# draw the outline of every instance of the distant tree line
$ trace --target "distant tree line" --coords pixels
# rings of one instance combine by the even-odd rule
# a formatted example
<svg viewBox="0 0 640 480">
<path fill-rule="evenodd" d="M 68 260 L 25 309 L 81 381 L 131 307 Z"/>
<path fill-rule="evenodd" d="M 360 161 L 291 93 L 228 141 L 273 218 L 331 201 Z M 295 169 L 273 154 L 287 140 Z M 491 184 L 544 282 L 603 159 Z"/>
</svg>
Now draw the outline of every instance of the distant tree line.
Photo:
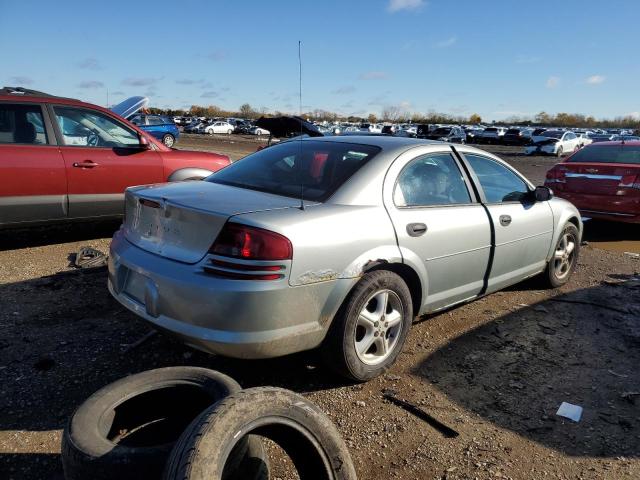
<svg viewBox="0 0 640 480">
<path fill-rule="evenodd" d="M 426 113 L 409 113 L 397 106 L 387 106 L 382 109 L 379 116 L 371 112 L 367 117 L 351 115 L 347 116 L 326 110 L 318 109 L 302 113 L 302 117 L 316 121 L 325 121 L 330 122 L 345 121 L 353 123 L 366 123 L 389 122 L 393 123 L 458 124 L 482 124 L 482 118 L 475 113 L 468 116 L 452 115 L 430 111 Z M 543 111 L 532 117 L 524 116 L 512 116 L 502 121 L 492 122 L 497 125 L 524 125 L 596 128 L 625 128 L 640 129 L 640 118 L 629 115 L 616 117 L 612 119 L 597 119 L 593 116 L 565 113 L 549 114 Z M 288 113 L 277 111 L 269 111 L 265 108 L 256 109 L 246 102 L 236 111 L 226 110 L 215 105 L 204 106 L 198 105 L 192 105 L 188 110 L 180 109 L 176 110 L 170 109 L 149 108 L 150 113 L 154 113 L 175 116 L 236 117 L 248 119 L 255 119 L 261 116 L 282 116 Z"/>
</svg>

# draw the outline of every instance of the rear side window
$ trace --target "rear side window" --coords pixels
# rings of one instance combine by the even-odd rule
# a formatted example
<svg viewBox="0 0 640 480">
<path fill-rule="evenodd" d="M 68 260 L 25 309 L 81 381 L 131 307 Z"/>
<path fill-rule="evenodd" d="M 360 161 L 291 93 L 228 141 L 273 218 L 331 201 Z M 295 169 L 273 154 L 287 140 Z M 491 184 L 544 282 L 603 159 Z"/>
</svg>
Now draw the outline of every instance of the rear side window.
<svg viewBox="0 0 640 480">
<path fill-rule="evenodd" d="M 283 142 L 250 155 L 207 177 L 206 181 L 296 198 L 300 196 L 303 189 L 304 199 L 321 202 L 326 200 L 360 168 L 380 151 L 378 147 L 367 145 L 351 144 L 339 142 L 311 141 L 298 141 Z"/>
<path fill-rule="evenodd" d="M 524 200 L 528 195 L 529 190 L 526 183 L 512 171 L 494 160 L 478 155 L 465 153 L 465 156 L 475 173 L 481 185 L 488 203 L 514 202 Z"/>
<path fill-rule="evenodd" d="M 160 117 L 158 116 L 149 116 L 148 115 L 147 120 L 148 125 L 162 125 L 166 123 L 168 123 Z"/>
<path fill-rule="evenodd" d="M 408 207 L 462 204 L 471 203 L 471 198 L 461 173 L 451 155 L 447 153 L 423 156 L 411 161 L 408 165 L 404 167 L 398 178 L 394 192 L 394 203 L 400 207 Z"/>
<path fill-rule="evenodd" d="M 620 145 L 601 145 L 583 148 L 571 156 L 567 161 L 571 163 L 575 162 L 588 163 L 613 163 L 636 164 L 640 164 L 640 146 Z"/>
<path fill-rule="evenodd" d="M 42 108 L 38 105 L 18 104 L 8 104 L 0 103 L 0 144 L 20 144 L 43 145 L 48 143 L 42 112 Z"/>
</svg>

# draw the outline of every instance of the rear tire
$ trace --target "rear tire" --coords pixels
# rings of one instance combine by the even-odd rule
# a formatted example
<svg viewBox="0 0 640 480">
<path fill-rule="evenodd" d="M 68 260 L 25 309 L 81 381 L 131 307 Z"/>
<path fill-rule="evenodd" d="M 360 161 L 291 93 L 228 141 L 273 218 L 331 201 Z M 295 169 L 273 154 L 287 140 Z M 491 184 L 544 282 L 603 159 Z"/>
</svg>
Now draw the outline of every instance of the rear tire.
<svg viewBox="0 0 640 480">
<path fill-rule="evenodd" d="M 568 223 L 563 229 L 554 249 L 554 253 L 552 258 L 548 263 L 545 271 L 543 274 L 544 283 L 549 288 L 557 288 L 567 283 L 576 267 L 579 255 L 580 247 L 580 239 L 578 230 L 574 224 Z"/>
<path fill-rule="evenodd" d="M 346 299 L 336 315 L 321 349 L 322 356 L 326 365 L 339 374 L 351 380 L 363 382 L 380 375 L 391 367 L 397 358 L 404 344 L 413 320 L 413 306 L 410 292 L 405 282 L 395 273 L 385 270 L 377 270 L 364 275 Z"/>
<path fill-rule="evenodd" d="M 166 146 L 170 148 L 174 145 L 175 141 L 175 137 L 174 136 L 170 134 L 165 134 L 162 139 L 162 143 Z"/>
<path fill-rule="evenodd" d="M 108 385 L 94 393 L 75 411 L 63 433 L 62 442 L 62 462 L 66 480 L 111 480 L 137 480 L 159 478 L 171 450 L 185 428 L 208 406 L 241 389 L 238 383 L 222 373 L 198 367 L 169 367 L 144 372 L 129 376 Z M 236 466 L 242 463 L 242 457 L 236 459 Z"/>
</svg>

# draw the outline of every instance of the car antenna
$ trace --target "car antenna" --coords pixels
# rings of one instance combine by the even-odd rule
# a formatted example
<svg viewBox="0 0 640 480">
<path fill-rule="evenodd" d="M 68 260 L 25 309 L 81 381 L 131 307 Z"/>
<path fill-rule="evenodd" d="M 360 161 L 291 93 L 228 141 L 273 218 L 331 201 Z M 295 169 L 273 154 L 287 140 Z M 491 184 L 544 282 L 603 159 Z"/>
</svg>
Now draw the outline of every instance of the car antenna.
<svg viewBox="0 0 640 480">
<path fill-rule="evenodd" d="M 300 181 L 300 210 L 305 210 L 304 203 L 304 180 L 302 177 L 302 122 L 300 119 L 299 151 L 299 161 L 300 169 L 299 167 Z M 302 119 L 302 73 L 301 50 L 301 42 L 299 39 L 298 46 L 299 76 L 299 118 Z"/>
</svg>

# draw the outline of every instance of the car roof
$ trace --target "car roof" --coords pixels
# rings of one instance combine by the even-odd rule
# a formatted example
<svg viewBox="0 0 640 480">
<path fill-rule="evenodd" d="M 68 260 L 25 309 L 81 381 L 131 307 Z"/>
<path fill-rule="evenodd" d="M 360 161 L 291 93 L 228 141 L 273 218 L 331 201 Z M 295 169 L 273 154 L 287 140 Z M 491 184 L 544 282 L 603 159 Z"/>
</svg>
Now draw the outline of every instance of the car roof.
<svg viewBox="0 0 640 480">
<path fill-rule="evenodd" d="M 341 142 L 339 143 L 356 143 L 370 145 L 379 147 L 383 149 L 392 149 L 404 147 L 409 148 L 422 145 L 437 144 L 443 144 L 444 142 L 406 137 L 399 137 L 390 135 L 370 134 L 364 134 L 360 135 L 356 134 L 354 135 L 343 135 L 305 138 L 301 141 Z"/>
<path fill-rule="evenodd" d="M 586 146 L 592 147 L 605 146 L 636 146 L 636 147 L 640 146 L 640 140 L 630 140 L 626 141 L 618 140 L 616 141 L 611 141 L 599 142 L 587 145 Z"/>
</svg>

